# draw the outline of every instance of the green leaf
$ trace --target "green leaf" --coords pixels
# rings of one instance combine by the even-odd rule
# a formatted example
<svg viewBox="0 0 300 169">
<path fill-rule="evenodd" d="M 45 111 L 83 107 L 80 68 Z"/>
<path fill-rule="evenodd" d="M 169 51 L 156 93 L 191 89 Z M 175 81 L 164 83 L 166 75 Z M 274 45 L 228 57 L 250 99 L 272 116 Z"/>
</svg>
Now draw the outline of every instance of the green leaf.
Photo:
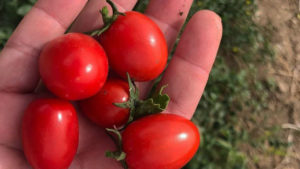
<svg viewBox="0 0 300 169">
<path fill-rule="evenodd" d="M 154 98 L 150 98 L 144 101 L 139 101 L 134 118 L 138 118 L 143 116 L 146 115 L 158 113 L 163 111 L 165 109 L 162 109 L 160 104 L 156 104 L 153 99 Z"/>
<path fill-rule="evenodd" d="M 123 103 L 112 103 L 116 106 L 122 108 L 130 108 L 130 103 L 129 102 L 125 102 Z"/>
<path fill-rule="evenodd" d="M 232 145 L 230 143 L 220 139 L 217 140 L 217 141 L 219 145 L 220 145 L 225 148 L 230 149 L 232 148 Z"/>
<path fill-rule="evenodd" d="M 129 73 L 127 73 L 127 77 L 129 86 L 129 93 L 130 97 L 128 102 L 129 104 L 130 111 L 130 115 L 127 123 L 128 125 L 132 120 L 133 122 L 135 114 L 136 108 L 136 103 L 139 99 L 139 92 L 134 83 L 131 79 Z"/>
<path fill-rule="evenodd" d="M 127 72 L 127 76 L 129 87 L 129 93 L 130 97 L 128 101 L 124 103 L 114 103 L 115 106 L 122 108 L 129 108 L 130 110 L 130 115 L 127 123 L 124 128 L 131 122 L 135 119 L 148 115 L 162 112 L 166 109 L 170 100 L 169 96 L 167 94 L 163 94 L 163 90 L 168 86 L 166 85 L 161 87 L 159 91 L 152 96 L 152 97 L 145 100 L 140 100 L 139 97 L 139 92 L 133 81 L 131 79 L 129 74 Z"/>
<path fill-rule="evenodd" d="M 25 5 L 21 6 L 19 9 L 18 7 L 17 14 L 18 14 L 22 16 L 24 16 L 29 12 L 32 7 L 31 5 Z"/>
<path fill-rule="evenodd" d="M 114 103 L 115 106 L 122 108 L 128 108 L 130 109 L 130 113 L 129 118 L 126 125 L 125 124 L 125 128 L 130 122 L 134 120 L 135 112 L 136 108 L 136 103 L 138 102 L 139 98 L 139 92 L 134 83 L 131 79 L 129 73 L 127 73 L 127 76 L 129 88 L 129 100 L 127 102 L 123 103 Z"/>
<path fill-rule="evenodd" d="M 32 4 L 35 4 L 37 0 L 30 0 L 28 1 Z"/>
<path fill-rule="evenodd" d="M 152 97 L 154 102 L 155 103 L 160 105 L 160 109 L 165 110 L 167 107 L 169 103 L 170 99 L 170 97 L 166 94 L 162 94 L 163 90 L 167 87 L 167 85 L 163 85 L 165 86 L 162 86 L 158 93 L 156 94 Z"/>
<path fill-rule="evenodd" d="M 139 99 L 139 92 L 134 83 L 131 79 L 129 73 L 127 73 L 127 77 L 129 86 L 130 99 L 132 100 L 136 100 Z"/>
<path fill-rule="evenodd" d="M 167 107 L 170 100 L 169 96 L 165 94 L 162 94 L 163 90 L 168 86 L 166 85 L 162 87 L 161 88 L 158 93 L 153 96 L 153 97 L 146 100 L 139 100 L 136 105 L 136 110 L 134 118 L 138 118 L 147 115 L 152 114 L 159 113 L 165 110 Z"/>
<path fill-rule="evenodd" d="M 7 38 L 7 34 L 3 31 L 0 30 L 0 40 Z"/>
</svg>

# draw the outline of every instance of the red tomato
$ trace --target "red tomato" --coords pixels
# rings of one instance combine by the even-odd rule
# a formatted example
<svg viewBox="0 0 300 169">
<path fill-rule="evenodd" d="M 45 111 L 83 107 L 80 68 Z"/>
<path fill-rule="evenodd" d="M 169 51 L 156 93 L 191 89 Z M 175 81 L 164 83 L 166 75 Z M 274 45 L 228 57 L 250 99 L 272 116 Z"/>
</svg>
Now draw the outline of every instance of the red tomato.
<svg viewBox="0 0 300 169">
<path fill-rule="evenodd" d="M 177 115 L 167 114 L 157 114 L 148 116 L 134 122 L 129 125 L 122 134 L 123 138 L 123 151 L 127 154 L 126 161 L 130 169 L 180 169 L 195 155 L 200 143 L 200 136 L 197 127 L 190 121 Z"/>
<path fill-rule="evenodd" d="M 23 148 L 27 159 L 34 169 L 67 169 L 71 163 L 77 150 L 78 144 L 79 135 L 78 122 L 76 111 L 70 103 L 66 101 L 55 99 L 38 99 L 30 104 L 27 109 L 23 118 L 22 130 L 22 134 Z"/>
<path fill-rule="evenodd" d="M 42 51 L 39 62 L 39 68 L 42 79 L 49 90 L 59 97 L 70 100 L 78 100 L 87 98 L 97 93 L 103 86 L 106 80 L 108 72 L 108 61 L 105 52 L 96 40 L 86 35 L 78 33 L 70 33 L 53 40 L 47 44 Z"/>
<path fill-rule="evenodd" d="M 127 121 L 129 117 L 129 109 L 120 108 L 112 104 L 115 103 L 122 103 L 128 101 L 129 97 L 129 88 L 128 83 L 122 80 L 118 79 L 108 79 L 104 86 L 99 93 L 92 97 L 85 100 L 79 101 L 79 105 L 83 113 L 87 115 L 88 118 L 100 126 L 106 128 L 111 128 L 115 125 L 120 126 L 124 125 Z"/>
<path fill-rule="evenodd" d="M 125 12 L 126 16 L 119 15 L 116 21 L 111 25 L 111 27 L 97 38 L 100 42 L 107 53 L 110 65 L 114 71 L 124 78 L 126 78 L 127 71 L 135 81 L 148 81 L 154 79 L 161 74 L 165 67 L 167 62 L 168 55 L 168 51 L 166 41 L 163 34 L 158 26 L 149 18 L 141 13 L 131 11 L 129 12 Z"/>
</svg>

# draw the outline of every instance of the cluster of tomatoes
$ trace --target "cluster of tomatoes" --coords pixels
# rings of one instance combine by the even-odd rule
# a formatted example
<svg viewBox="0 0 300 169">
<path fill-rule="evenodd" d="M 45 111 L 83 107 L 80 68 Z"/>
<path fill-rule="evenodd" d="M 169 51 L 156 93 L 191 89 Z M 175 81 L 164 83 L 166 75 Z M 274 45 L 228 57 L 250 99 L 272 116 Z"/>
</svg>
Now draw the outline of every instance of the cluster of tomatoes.
<svg viewBox="0 0 300 169">
<path fill-rule="evenodd" d="M 46 86 L 57 98 L 41 98 L 34 101 L 28 106 L 23 118 L 22 131 L 23 147 L 27 159 L 34 169 L 65 169 L 69 167 L 77 151 L 79 136 L 78 118 L 74 104 L 78 104 L 80 109 L 91 121 L 106 129 L 109 134 L 115 134 L 120 144 L 118 151 L 107 153 L 108 156 L 124 162 L 124 166 L 133 169 L 180 169 L 191 159 L 196 152 L 200 143 L 200 136 L 197 128 L 191 121 L 176 115 L 159 113 L 165 109 L 169 100 L 168 96 L 162 93 L 163 88 L 150 98 L 143 100 L 139 100 L 138 90 L 131 79 L 138 82 L 150 81 L 158 77 L 166 66 L 168 54 L 166 41 L 163 34 L 157 25 L 146 16 L 137 12 L 128 12 L 120 14 L 112 3 L 108 1 L 113 7 L 114 15 L 109 18 L 107 7 L 101 9 L 105 26 L 92 37 L 81 33 L 69 33 L 51 41 L 42 50 L 39 61 L 39 69 L 42 80 Z M 109 71 L 114 72 L 114 76 L 109 75 Z M 69 101 L 74 101 L 72 105 Z"/>
</svg>

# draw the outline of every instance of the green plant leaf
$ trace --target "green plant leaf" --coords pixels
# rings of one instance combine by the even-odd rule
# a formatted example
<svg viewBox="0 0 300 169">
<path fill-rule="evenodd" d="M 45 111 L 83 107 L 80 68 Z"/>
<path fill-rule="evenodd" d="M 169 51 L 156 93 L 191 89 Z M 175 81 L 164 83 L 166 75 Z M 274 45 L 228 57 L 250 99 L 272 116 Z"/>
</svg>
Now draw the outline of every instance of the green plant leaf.
<svg viewBox="0 0 300 169">
<path fill-rule="evenodd" d="M 165 94 L 162 94 L 163 90 L 168 86 L 166 85 L 164 86 L 162 86 L 160 90 L 152 97 L 146 100 L 139 100 L 136 105 L 136 107 L 135 118 L 139 118 L 147 115 L 159 113 L 165 110 L 167 107 L 170 100 L 169 96 Z"/>
<path fill-rule="evenodd" d="M 161 93 L 163 92 L 163 91 L 167 86 L 168 85 L 164 85 L 164 87 L 163 85 L 157 94 L 153 94 L 155 95 L 152 97 L 154 103 L 159 104 L 160 106 L 161 111 L 164 111 L 167 107 L 169 103 L 170 99 L 170 97 L 166 94 Z"/>
<path fill-rule="evenodd" d="M 19 7 L 17 11 L 17 15 L 18 14 L 22 16 L 25 16 L 30 10 L 32 7 L 32 5 L 24 5 L 20 7 Z"/>
</svg>

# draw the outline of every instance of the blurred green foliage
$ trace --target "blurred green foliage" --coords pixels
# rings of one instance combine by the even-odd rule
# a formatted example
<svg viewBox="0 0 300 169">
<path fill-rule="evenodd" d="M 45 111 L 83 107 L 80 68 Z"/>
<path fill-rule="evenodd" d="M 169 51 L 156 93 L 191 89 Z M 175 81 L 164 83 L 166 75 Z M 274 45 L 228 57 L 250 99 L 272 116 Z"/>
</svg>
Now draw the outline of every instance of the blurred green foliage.
<svg viewBox="0 0 300 169">
<path fill-rule="evenodd" d="M 284 155 L 282 148 L 284 144 L 277 136 L 278 130 L 271 128 L 266 128 L 264 136 L 252 138 L 249 132 L 239 123 L 243 120 L 247 120 L 256 125 L 255 115 L 259 114 L 265 110 L 271 93 L 277 85 L 272 80 L 264 77 L 258 77 L 258 66 L 272 60 L 273 54 L 266 35 L 262 33 L 261 28 L 254 23 L 253 19 L 256 9 L 255 0 L 194 0 L 188 19 L 190 19 L 194 13 L 202 9 L 209 9 L 214 11 L 222 17 L 224 28 L 223 38 L 218 56 L 206 88 L 193 120 L 200 128 L 202 136 L 201 148 L 193 159 L 184 169 L 246 169 L 249 159 L 239 147 L 242 144 L 248 144 L 254 147 L 259 147 L 267 141 L 270 143 L 270 153 Z M 36 0 L 2 0 L 0 3 L 0 51 L 10 35 L 22 18 L 29 10 Z M 143 11 L 150 0 L 140 0 L 134 10 Z"/>
<path fill-rule="evenodd" d="M 258 136 L 253 138 L 248 129 L 240 122 L 244 120 L 257 126 L 257 120 L 254 118 L 259 118 L 258 114 L 263 113 L 267 107 L 269 98 L 276 85 L 273 81 L 259 72 L 258 67 L 267 62 L 271 62 L 274 55 L 266 35 L 258 25 L 253 20 L 257 8 L 254 0 L 218 0 L 214 1 L 208 0 L 195 0 L 189 16 L 201 9 L 209 9 L 214 11 L 221 16 L 223 24 L 223 37 L 220 50 L 213 68 L 206 88 L 194 117 L 194 122 L 200 126 L 202 134 L 202 145 L 194 159 L 184 168 L 189 169 L 243 169 L 247 168 L 247 162 L 254 159 L 249 158 L 240 150 L 240 145 L 247 144 L 253 147 L 258 146 L 263 147 L 264 142 L 274 140 L 279 144 L 273 147 L 276 151 L 286 146 L 277 136 L 277 131 L 267 128 L 263 124 L 259 125 L 261 129 L 273 134 L 265 137 Z"/>
<path fill-rule="evenodd" d="M 1 0 L 0 3 L 0 50 L 1 50 L 13 31 L 17 25 L 21 20 L 26 13 L 30 10 L 32 6 L 36 1 L 37 0 Z"/>
</svg>

